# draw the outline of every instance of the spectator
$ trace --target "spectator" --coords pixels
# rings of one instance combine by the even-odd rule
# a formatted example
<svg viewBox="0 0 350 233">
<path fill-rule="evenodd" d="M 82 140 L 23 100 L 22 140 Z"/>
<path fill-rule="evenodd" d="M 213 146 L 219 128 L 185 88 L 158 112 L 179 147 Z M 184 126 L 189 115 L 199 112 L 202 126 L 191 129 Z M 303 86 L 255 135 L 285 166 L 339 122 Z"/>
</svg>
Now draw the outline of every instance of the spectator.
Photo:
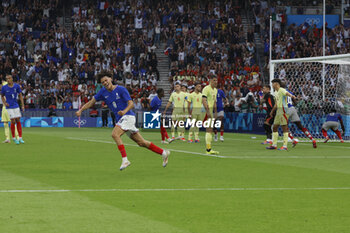
<svg viewBox="0 0 350 233">
<path fill-rule="evenodd" d="M 72 105 L 72 109 L 79 109 L 81 105 L 81 100 L 80 96 L 74 96 L 73 98 Z"/>
<path fill-rule="evenodd" d="M 65 102 L 63 104 L 63 109 L 66 110 L 72 109 L 72 104 L 69 99 L 70 98 L 66 98 Z"/>
<path fill-rule="evenodd" d="M 138 98 L 134 98 L 134 108 L 136 112 L 141 111 L 142 110 L 142 106 L 139 99 Z"/>
<path fill-rule="evenodd" d="M 143 110 L 149 110 L 150 108 L 150 103 L 148 98 L 146 92 L 144 92 L 142 97 L 141 100 L 141 105 Z"/>
</svg>

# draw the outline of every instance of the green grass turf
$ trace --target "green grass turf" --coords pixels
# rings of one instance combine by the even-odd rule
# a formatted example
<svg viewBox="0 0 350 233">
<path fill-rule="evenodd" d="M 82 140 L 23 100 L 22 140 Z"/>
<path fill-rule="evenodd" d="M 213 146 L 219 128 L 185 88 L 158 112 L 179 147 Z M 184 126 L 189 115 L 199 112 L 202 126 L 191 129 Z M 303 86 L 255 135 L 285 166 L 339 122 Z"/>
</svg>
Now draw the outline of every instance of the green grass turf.
<svg viewBox="0 0 350 233">
<path fill-rule="evenodd" d="M 129 159 L 133 164 L 121 173 L 118 169 L 122 160 L 116 146 L 112 142 L 111 129 L 78 128 L 24 128 L 24 137 L 26 144 L 17 146 L 13 143 L 0 145 L 0 232 L 5 233 L 70 232 L 74 233 L 101 232 L 223 232 L 246 232 L 250 233 L 263 232 L 293 233 L 298 232 L 316 233 L 325 232 L 350 232 L 350 189 L 317 190 L 308 188 L 333 188 L 350 187 L 350 145 L 338 143 L 319 144 L 318 149 L 313 149 L 311 143 L 299 143 L 296 148 L 290 148 L 289 152 L 279 151 L 267 151 L 261 143 L 263 135 L 251 140 L 252 135 L 242 134 L 225 134 L 225 142 L 213 142 L 213 148 L 219 151 L 223 158 L 209 157 L 204 155 L 172 151 L 167 168 L 162 168 L 161 157 L 145 149 L 128 145 L 134 144 L 127 136 L 123 137 Z M 194 144 L 178 141 L 161 147 L 204 154 L 204 134 L 201 134 L 201 144 Z M 63 189 L 71 190 L 92 189 L 151 189 L 147 191 L 133 191 L 49 192 L 37 193 L 25 192 L 17 193 L 1 192 L 5 190 L 60 190 Z M 141 135 L 160 146 L 160 133 L 146 131 Z M 209 188 L 247 188 L 247 190 L 179 190 L 157 191 L 152 189 L 206 189 Z M 296 188 L 294 189 L 272 190 L 268 188 Z"/>
</svg>

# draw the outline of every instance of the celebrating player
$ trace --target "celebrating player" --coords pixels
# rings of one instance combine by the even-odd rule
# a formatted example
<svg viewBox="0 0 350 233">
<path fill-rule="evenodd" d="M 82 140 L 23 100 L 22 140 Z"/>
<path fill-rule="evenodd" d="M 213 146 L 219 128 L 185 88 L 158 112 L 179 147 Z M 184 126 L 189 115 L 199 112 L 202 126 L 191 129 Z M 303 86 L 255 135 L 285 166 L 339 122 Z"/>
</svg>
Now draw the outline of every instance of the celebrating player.
<svg viewBox="0 0 350 233">
<path fill-rule="evenodd" d="M 217 119 L 215 120 L 221 121 L 220 134 L 220 139 L 223 143 L 224 139 L 224 136 L 223 138 L 224 132 L 224 120 L 223 122 L 224 116 L 224 109 L 223 100 L 225 103 L 225 105 L 228 105 L 228 101 L 223 90 L 219 89 L 218 88 L 217 99 Z M 215 133 L 214 137 L 214 141 L 217 141 L 218 139 L 218 131 L 215 127 L 214 129 L 214 133 Z"/>
<path fill-rule="evenodd" d="M 202 87 L 200 82 L 195 83 L 195 90 L 189 95 L 188 100 L 189 104 L 188 105 L 188 111 L 191 118 L 191 119 L 195 119 L 195 122 L 199 120 L 203 120 L 204 117 L 202 111 L 202 95 L 201 91 Z M 194 132 L 195 139 L 195 143 L 199 143 L 200 142 L 199 137 L 199 128 L 194 125 L 195 126 L 190 128 L 189 133 L 188 142 L 191 143 L 193 142 L 192 137 Z M 191 106 L 192 104 L 192 108 L 191 110 Z"/>
<path fill-rule="evenodd" d="M 83 111 L 90 108 L 94 106 L 97 101 L 105 101 L 110 110 L 114 112 L 116 117 L 117 123 L 112 132 L 112 137 L 118 146 L 118 148 L 122 156 L 122 163 L 120 167 L 120 171 L 126 168 L 131 164 L 127 157 L 126 151 L 121 138 L 122 135 L 127 132 L 130 138 L 138 144 L 139 146 L 147 148 L 152 151 L 161 155 L 163 159 L 163 168 L 167 165 L 170 152 L 162 149 L 150 142 L 144 139 L 135 126 L 135 113 L 131 110 L 134 106 L 133 102 L 131 98 L 127 89 L 121 86 L 112 84 L 112 74 L 103 70 L 102 72 L 97 75 L 97 81 L 101 83 L 103 86 L 99 92 L 87 103 L 83 105 L 81 109 L 76 112 L 76 116 L 80 117 Z"/>
<path fill-rule="evenodd" d="M 206 111 L 206 115 L 205 119 L 209 121 L 214 121 L 217 116 L 217 109 L 216 105 L 217 93 L 216 85 L 217 87 L 217 77 L 212 77 L 210 81 L 209 85 L 203 88 L 202 95 L 202 102 L 204 107 Z M 206 153 L 209 154 L 219 154 L 219 152 L 211 149 L 212 134 L 213 130 L 210 126 L 206 130 L 205 141 L 206 139 Z M 213 113 L 214 111 L 214 115 L 213 117 Z"/>
<path fill-rule="evenodd" d="M 22 129 L 20 120 L 21 116 L 21 114 L 19 106 L 17 100 L 18 96 L 19 96 L 21 103 L 22 111 L 24 111 L 24 102 L 21 88 L 18 84 L 13 82 L 13 78 L 12 75 L 6 75 L 7 84 L 1 87 L 1 96 L 4 107 L 5 106 L 11 121 L 11 132 L 13 139 L 13 140 L 18 146 L 21 142 L 23 144 L 24 142 L 22 138 Z M 17 125 L 17 130 L 19 137 L 17 141 L 15 130 L 16 132 L 16 127 Z"/>
<path fill-rule="evenodd" d="M 175 139 L 175 132 L 176 122 L 181 121 L 183 120 L 184 110 L 184 95 L 182 91 L 181 90 L 181 86 L 179 82 L 178 81 L 175 85 L 175 90 L 171 95 L 165 109 L 163 113 L 163 115 L 165 115 L 168 108 L 173 104 L 172 120 L 173 122 L 171 130 L 172 134 L 172 139 Z M 180 128 L 176 129 L 178 130 L 178 138 L 182 139 L 183 141 L 186 140 L 182 138 L 182 133 L 184 132 L 184 128 Z"/>
<path fill-rule="evenodd" d="M 341 133 L 338 129 L 338 121 L 340 122 L 343 133 L 344 135 L 345 133 L 345 127 L 342 118 L 341 114 L 337 113 L 335 109 L 333 108 L 329 114 L 327 115 L 325 123 L 322 126 L 322 132 L 323 134 L 326 139 L 323 143 L 327 143 L 330 138 L 329 137 L 327 133 L 328 130 L 330 129 L 335 132 L 342 143 L 344 142 Z"/>
<path fill-rule="evenodd" d="M 273 79 L 272 82 L 273 87 L 276 93 L 275 94 L 276 103 L 270 114 L 272 117 L 276 110 L 276 114 L 273 125 L 273 133 L 272 138 L 273 144 L 265 149 L 277 149 L 278 131 L 278 129 L 280 125 L 282 126 L 283 134 L 283 146 L 278 150 L 287 150 L 288 138 L 288 116 L 286 112 L 287 108 L 287 96 L 291 97 L 291 98 L 295 99 L 296 97 L 288 92 L 283 88 L 281 86 L 281 80 L 279 79 Z"/>
<path fill-rule="evenodd" d="M 317 148 L 316 140 L 314 140 L 312 136 L 308 130 L 301 124 L 301 120 L 299 116 L 295 107 L 294 107 L 292 98 L 288 97 L 287 96 L 288 113 L 290 122 L 295 124 L 305 135 L 307 137 L 311 140 L 314 148 Z M 295 140 L 291 133 L 289 131 L 289 138 L 293 141 L 292 144 L 294 148 L 298 142 L 299 141 Z M 286 88 L 286 85 L 283 81 L 281 87 Z M 291 91 L 287 90 L 290 94 L 294 95 Z"/>
<path fill-rule="evenodd" d="M 164 90 L 161 88 L 160 87 L 157 91 L 157 95 L 153 98 L 150 104 L 151 110 L 153 112 L 159 111 L 160 108 L 162 104 L 162 97 L 164 97 Z M 164 127 L 161 120 L 161 126 L 160 130 L 161 130 L 162 143 L 166 144 L 170 143 L 175 139 L 170 139 L 165 128 Z M 164 140 L 167 139 L 167 141 Z"/>
<path fill-rule="evenodd" d="M 274 121 L 274 115 L 271 115 L 271 112 L 275 105 L 275 101 L 273 96 L 270 92 L 271 90 L 269 85 L 264 85 L 263 88 L 263 92 L 264 96 L 261 103 L 261 108 L 263 108 L 263 104 L 266 109 L 267 115 L 265 119 L 264 126 L 265 131 L 267 138 L 262 144 L 272 144 L 272 128 L 271 128 Z"/>
</svg>

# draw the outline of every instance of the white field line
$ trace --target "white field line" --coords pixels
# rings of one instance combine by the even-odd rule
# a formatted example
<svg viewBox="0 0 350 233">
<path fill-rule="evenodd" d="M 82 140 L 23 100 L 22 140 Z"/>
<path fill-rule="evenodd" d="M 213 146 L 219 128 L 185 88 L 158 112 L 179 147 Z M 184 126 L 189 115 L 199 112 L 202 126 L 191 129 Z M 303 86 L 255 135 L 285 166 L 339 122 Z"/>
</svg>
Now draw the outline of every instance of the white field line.
<svg viewBox="0 0 350 233">
<path fill-rule="evenodd" d="M 317 143 L 318 145 L 322 145 L 322 147 L 334 148 L 349 149 L 350 149 L 350 146 L 333 146 L 327 145 L 322 141 L 318 141 Z M 235 141 L 259 141 L 259 139 L 244 138 L 240 139 L 232 138 L 225 138 L 225 142 L 226 140 Z M 307 146 L 311 145 L 312 147 L 311 141 L 304 139 L 300 140 L 298 145 Z M 340 144 L 341 143 L 337 140 L 331 140 L 326 144 L 330 144 L 334 145 L 334 143 L 336 143 Z M 152 134 L 154 133 L 146 132 L 141 132 L 144 134 Z M 344 145 L 348 144 L 350 143 L 349 139 L 348 141 L 345 141 Z M 282 140 L 278 140 L 279 144 L 280 143 L 284 142 Z M 256 137 L 260 136 L 261 135 L 257 135 Z"/>
<path fill-rule="evenodd" d="M 210 155 L 203 153 L 187 151 L 167 148 L 167 150 L 183 153 L 190 154 L 200 155 L 210 157 L 224 158 L 235 159 L 350 159 L 350 156 L 341 156 L 343 155 L 337 156 L 287 156 L 289 155 L 281 156 L 232 156 L 212 155 Z M 110 144 L 114 144 L 114 142 L 91 139 L 78 138 L 70 137 L 66 137 L 66 139 L 84 141 L 102 143 Z M 127 146 L 139 147 L 137 144 L 123 144 Z"/>
<path fill-rule="evenodd" d="M 247 136 L 247 138 L 240 138 L 242 139 L 236 138 L 225 138 L 225 142 L 226 140 L 239 141 L 248 141 L 255 140 L 257 141 L 261 139 L 257 137 L 265 137 L 265 135 L 255 135 L 253 136 Z M 299 143 L 310 143 L 312 142 L 308 139 L 304 138 L 299 139 L 298 137 L 299 141 Z M 337 139 L 330 139 L 327 143 L 328 144 L 339 143 L 341 142 Z M 323 144 L 324 139 L 316 138 L 317 143 L 321 143 Z M 143 131 L 142 134 L 155 134 L 152 132 L 147 132 Z M 350 142 L 350 140 L 346 140 L 345 139 L 344 144 L 349 144 Z M 278 142 L 283 142 L 283 140 L 278 140 Z M 239 134 L 241 133 L 232 133 L 233 134 Z M 343 147 L 346 148 L 350 149 L 350 147 Z M 250 137 L 255 137 L 255 139 L 254 139 Z M 243 134 L 242 135 L 246 136 L 247 135 Z M 227 134 L 231 134 L 231 133 L 227 133 Z M 264 141 L 264 139 L 261 140 Z M 343 148 L 342 146 L 341 148 Z"/>
<path fill-rule="evenodd" d="M 53 193 L 76 192 L 163 192 L 186 191 L 311 191 L 334 190 L 350 190 L 350 187 L 318 187 L 298 188 L 294 188 L 282 187 L 280 188 L 183 188 L 173 189 L 165 188 L 143 189 L 74 189 L 65 189 L 49 190 L 51 189 L 43 190 L 45 189 L 37 190 L 0 190 L 0 193 Z"/>
</svg>

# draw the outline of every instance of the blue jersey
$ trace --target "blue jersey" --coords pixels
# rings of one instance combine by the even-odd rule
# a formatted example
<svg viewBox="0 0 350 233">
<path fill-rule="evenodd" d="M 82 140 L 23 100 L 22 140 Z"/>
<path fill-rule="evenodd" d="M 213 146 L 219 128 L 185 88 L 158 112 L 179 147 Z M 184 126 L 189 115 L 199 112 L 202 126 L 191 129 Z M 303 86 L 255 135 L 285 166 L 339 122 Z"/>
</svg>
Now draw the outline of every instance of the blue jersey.
<svg viewBox="0 0 350 233">
<path fill-rule="evenodd" d="M 226 97 L 224 91 L 223 91 L 220 89 L 218 89 L 217 96 L 217 112 L 223 111 L 224 109 L 223 103 L 223 99 L 227 98 Z"/>
<path fill-rule="evenodd" d="M 155 111 L 159 110 L 162 104 L 162 100 L 158 98 L 160 97 L 156 96 L 152 99 L 152 100 L 150 104 L 151 110 L 152 112 Z"/>
<path fill-rule="evenodd" d="M 288 96 L 287 97 L 287 104 L 288 108 L 294 107 L 293 104 L 292 98 Z M 291 91 L 287 90 L 287 92 L 288 92 L 293 95 L 294 95 Z"/>
<path fill-rule="evenodd" d="M 118 85 L 114 90 L 110 92 L 104 87 L 103 86 L 100 90 L 94 97 L 97 101 L 105 101 L 105 102 L 111 111 L 115 114 L 117 122 L 121 117 L 118 113 L 119 111 L 123 111 L 127 106 L 128 105 L 128 101 L 131 100 L 128 90 L 124 87 Z M 135 115 L 135 113 L 131 110 L 130 110 L 124 115 Z"/>
<path fill-rule="evenodd" d="M 20 86 L 14 82 L 13 87 L 9 87 L 8 84 L 3 86 L 1 90 L 2 95 L 5 96 L 6 100 L 6 101 L 9 105 L 9 106 L 5 108 L 10 109 L 20 108 L 17 101 L 18 95 L 22 92 Z"/>
<path fill-rule="evenodd" d="M 342 118 L 341 114 L 337 113 L 333 113 L 335 112 L 328 114 L 326 118 L 326 122 L 330 121 L 334 121 L 337 122 L 341 120 Z"/>
</svg>

